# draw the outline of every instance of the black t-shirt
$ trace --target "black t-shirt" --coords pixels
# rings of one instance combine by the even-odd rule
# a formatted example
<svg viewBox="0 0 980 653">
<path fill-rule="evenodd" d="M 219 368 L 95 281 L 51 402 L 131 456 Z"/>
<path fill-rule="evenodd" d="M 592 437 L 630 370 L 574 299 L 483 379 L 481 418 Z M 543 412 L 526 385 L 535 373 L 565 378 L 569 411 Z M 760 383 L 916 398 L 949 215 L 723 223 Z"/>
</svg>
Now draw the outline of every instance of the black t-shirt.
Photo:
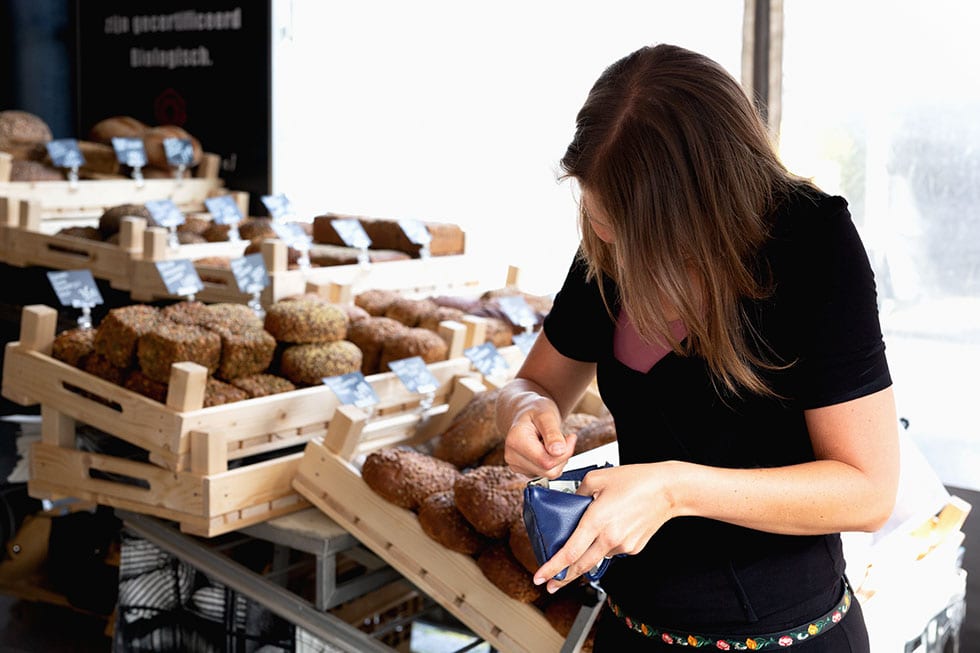
<svg viewBox="0 0 980 653">
<path fill-rule="evenodd" d="M 613 357 L 614 322 L 603 304 L 596 282 L 586 282 L 584 262 L 576 258 L 543 326 L 549 340 L 565 357 L 596 363 L 600 394 L 615 418 L 621 464 L 679 460 L 730 468 L 763 468 L 813 461 L 814 457 L 803 413 L 804 409 L 831 405 L 876 392 L 891 385 L 877 313 L 874 278 L 866 253 L 843 199 L 809 191 L 793 194 L 773 215 L 771 236 L 760 253 L 760 270 L 770 270 L 774 290 L 766 300 L 744 302 L 746 313 L 767 346 L 768 356 L 792 364 L 780 371 L 762 374 L 781 398 L 719 396 L 704 360 L 669 353 L 646 373 L 634 370 Z M 796 612 L 806 613 L 813 598 L 838 588 L 844 565 L 839 535 L 793 536 L 772 534 L 704 518 L 684 517 L 668 521 L 638 555 L 617 559 L 602 580 L 603 587 L 627 615 L 651 625 L 696 627 L 711 632 L 748 624 L 756 626 L 792 622 Z M 614 316 L 619 310 L 615 284 L 603 278 Z"/>
</svg>

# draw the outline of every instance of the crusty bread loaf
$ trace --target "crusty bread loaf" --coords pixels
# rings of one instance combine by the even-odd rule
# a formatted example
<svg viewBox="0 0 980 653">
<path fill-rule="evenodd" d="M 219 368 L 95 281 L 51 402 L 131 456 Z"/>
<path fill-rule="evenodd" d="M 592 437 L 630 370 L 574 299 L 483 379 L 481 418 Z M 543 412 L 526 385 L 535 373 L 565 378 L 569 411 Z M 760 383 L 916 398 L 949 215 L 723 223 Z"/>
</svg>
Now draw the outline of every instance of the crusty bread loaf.
<svg viewBox="0 0 980 653">
<path fill-rule="evenodd" d="M 203 157 L 203 151 L 200 141 L 181 127 L 174 125 L 161 125 L 149 129 L 142 134 L 142 138 L 147 157 L 147 165 L 157 168 L 167 170 L 172 169 L 167 159 L 163 141 L 170 138 L 186 139 L 192 143 L 192 160 L 188 168 L 198 165 Z"/>
<path fill-rule="evenodd" d="M 417 510 L 421 503 L 431 494 L 452 489 L 460 474 L 459 470 L 450 464 L 408 447 L 400 446 L 380 449 L 370 453 L 362 465 L 361 474 L 364 481 L 371 489 L 391 503 L 409 510 Z"/>
<path fill-rule="evenodd" d="M 448 427 L 436 440 L 432 454 L 461 468 L 473 466 L 504 440 L 506 433 L 501 433 L 496 424 L 496 400 L 500 393 L 498 388 L 478 393 L 463 407 Z"/>
<path fill-rule="evenodd" d="M 514 557 L 506 543 L 496 542 L 487 547 L 477 558 L 477 565 L 489 581 L 510 597 L 523 603 L 533 603 L 542 597 L 544 591 L 538 586 L 534 585 L 531 574 Z"/>
<path fill-rule="evenodd" d="M 111 146 L 113 137 L 136 138 L 142 138 L 143 134 L 151 128 L 138 119 L 128 116 L 112 116 L 99 121 L 90 128 L 87 140 Z"/>
<path fill-rule="evenodd" d="M 481 466 L 465 472 L 455 483 L 453 487 L 456 506 L 477 531 L 493 539 L 502 539 L 507 537 L 513 520 L 521 518 L 523 505 L 523 492 L 529 478 L 507 467 L 493 466 Z"/>
<path fill-rule="evenodd" d="M 15 160 L 32 160 L 44 155 L 45 150 L 43 145 L 52 139 L 52 133 L 46 122 L 38 116 L 29 112 L 17 110 L 5 110 L 0 112 L 0 150 L 12 154 Z"/>
<path fill-rule="evenodd" d="M 441 336 L 431 331 L 417 327 L 415 328 L 408 328 L 403 332 L 395 334 L 384 344 L 378 367 L 383 371 L 389 370 L 388 364 L 393 361 L 418 356 L 427 364 L 445 360 L 448 352 L 448 346 Z"/>
<path fill-rule="evenodd" d="M 418 516 L 420 527 L 431 538 L 450 550 L 469 555 L 477 554 L 487 543 L 487 539 L 478 532 L 458 510 L 455 506 L 452 489 L 433 493 L 424 499 L 418 509 Z"/>
</svg>

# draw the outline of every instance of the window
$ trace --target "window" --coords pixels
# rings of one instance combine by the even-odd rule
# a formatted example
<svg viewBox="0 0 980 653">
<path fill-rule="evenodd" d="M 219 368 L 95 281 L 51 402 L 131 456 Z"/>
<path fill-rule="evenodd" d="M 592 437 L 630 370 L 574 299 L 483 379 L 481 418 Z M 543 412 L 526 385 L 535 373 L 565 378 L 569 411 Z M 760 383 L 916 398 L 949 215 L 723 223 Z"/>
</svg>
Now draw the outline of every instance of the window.
<svg viewBox="0 0 980 653">
<path fill-rule="evenodd" d="M 882 322 L 900 415 L 909 420 L 909 430 L 945 483 L 977 490 L 980 455 L 980 429 L 972 407 L 976 404 L 974 371 L 980 363 L 980 120 L 980 95 L 976 67 L 980 57 L 980 6 L 949 0 L 926 3 L 912 2 L 830 0 L 818 3 L 784 0 L 783 97 L 780 137 L 782 157 L 793 172 L 813 177 L 825 190 L 846 196 L 876 271 Z"/>
</svg>

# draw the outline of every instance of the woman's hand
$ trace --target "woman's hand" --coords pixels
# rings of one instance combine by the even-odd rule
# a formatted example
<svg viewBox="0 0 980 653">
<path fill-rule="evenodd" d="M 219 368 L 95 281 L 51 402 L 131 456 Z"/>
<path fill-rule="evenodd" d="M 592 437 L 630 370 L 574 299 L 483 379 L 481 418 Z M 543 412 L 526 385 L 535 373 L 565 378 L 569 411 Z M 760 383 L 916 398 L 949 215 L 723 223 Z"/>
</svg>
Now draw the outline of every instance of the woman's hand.
<svg viewBox="0 0 980 653">
<path fill-rule="evenodd" d="M 685 463 L 665 462 L 639 465 L 628 465 L 594 470 L 586 475 L 577 493 L 584 496 L 592 495 L 594 499 L 564 546 L 548 561 L 538 569 L 534 576 L 535 585 L 547 582 L 547 591 L 553 593 L 596 566 L 603 558 L 621 554 L 631 555 L 640 552 L 664 523 L 676 515 L 670 486 Z M 553 576 L 568 568 L 563 581 L 556 580 Z"/>
<path fill-rule="evenodd" d="M 542 476 L 550 478 L 557 477 L 574 451 L 576 439 L 574 434 L 566 436 L 561 431 L 561 415 L 554 401 L 531 390 L 514 395 L 511 406 L 513 418 L 505 440 L 505 460 L 512 469 L 533 477 Z"/>
<path fill-rule="evenodd" d="M 497 400 L 497 424 L 500 431 L 506 433 L 505 461 L 515 470 L 531 476 L 544 476 L 553 478 L 559 474 L 574 450 L 575 437 L 566 437 L 561 431 L 562 416 L 571 412 L 595 376 L 595 364 L 576 361 L 562 355 L 550 344 L 545 333 L 540 333 L 515 378 L 503 386 Z"/>
</svg>

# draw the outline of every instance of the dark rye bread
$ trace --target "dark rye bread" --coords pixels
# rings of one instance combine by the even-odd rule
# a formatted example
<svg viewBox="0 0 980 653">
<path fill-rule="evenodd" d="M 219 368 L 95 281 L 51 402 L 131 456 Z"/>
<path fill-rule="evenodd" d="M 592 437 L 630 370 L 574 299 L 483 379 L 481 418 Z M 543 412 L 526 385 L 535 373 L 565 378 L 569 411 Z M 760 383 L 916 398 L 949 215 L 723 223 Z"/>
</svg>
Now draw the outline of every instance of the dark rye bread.
<svg viewBox="0 0 980 653">
<path fill-rule="evenodd" d="M 369 454 L 362 465 L 361 474 L 364 481 L 372 490 L 393 504 L 409 510 L 415 511 L 428 496 L 434 493 L 451 490 L 462 474 L 450 464 L 408 447 L 400 446 L 380 449 Z"/>
</svg>

